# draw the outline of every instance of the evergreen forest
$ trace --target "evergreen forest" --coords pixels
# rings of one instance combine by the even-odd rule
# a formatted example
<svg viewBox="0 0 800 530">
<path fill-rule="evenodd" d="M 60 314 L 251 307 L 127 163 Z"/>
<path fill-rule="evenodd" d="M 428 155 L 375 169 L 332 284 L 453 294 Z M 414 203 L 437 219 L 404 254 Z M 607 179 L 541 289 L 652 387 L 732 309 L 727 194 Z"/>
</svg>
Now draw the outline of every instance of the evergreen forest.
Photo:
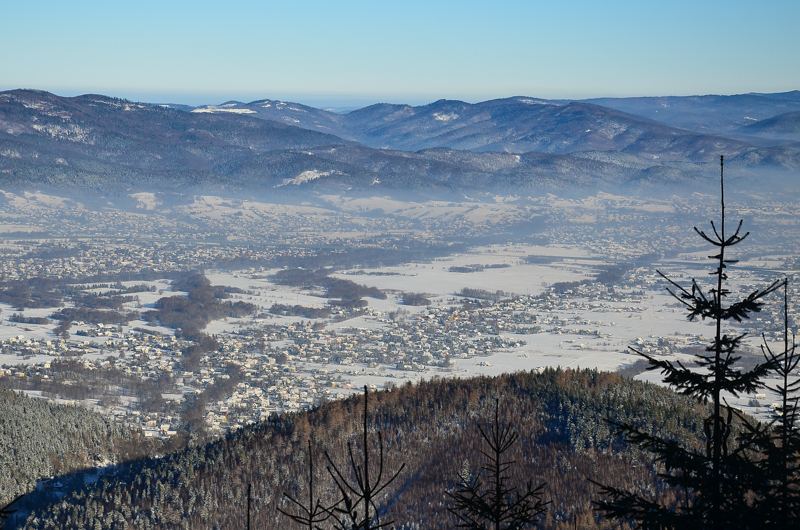
<svg viewBox="0 0 800 530">
<path fill-rule="evenodd" d="M 693 364 L 638 352 L 651 370 L 659 370 L 670 389 L 597 370 L 552 368 L 470 379 L 434 378 L 355 396 L 294 414 L 275 415 L 208 443 L 189 438 L 186 446 L 160 457 L 134 434 L 84 409 L 53 405 L 5 390 L 0 395 L 0 498 L 7 506 L 0 513 L 9 528 L 52 529 L 164 529 L 293 528 L 352 530 L 461 528 L 507 530 L 534 527 L 557 530 L 585 528 L 654 529 L 796 529 L 800 515 L 800 441 L 797 374 L 800 358 L 789 324 L 787 280 L 777 280 L 738 298 L 729 287 L 730 249 L 748 237 L 741 224 L 726 227 L 724 180 L 720 179 L 720 219 L 707 230 L 694 229 L 714 250 L 709 284 L 693 279 L 685 285 L 662 274 L 673 297 L 684 306 L 689 320 L 709 320 L 716 330 L 706 347 L 695 353 Z M 247 312 L 253 309 L 221 301 L 227 294 L 195 276 L 184 280 L 188 298 L 171 297 L 157 307 L 152 317 L 161 322 L 179 320 L 194 333 L 224 311 Z M 784 342 L 782 351 L 765 342 L 759 362 L 740 363 L 746 335 L 733 331 L 729 324 L 750 318 L 760 311 L 766 298 L 782 291 L 784 298 Z M 383 296 L 353 282 L 332 281 L 327 275 L 295 269 L 278 274 L 284 283 L 324 286 L 331 297 L 358 304 L 362 296 Z M 726 397 L 750 394 L 766 388 L 779 398 L 770 421 L 760 422 L 729 406 Z"/>
<path fill-rule="evenodd" d="M 636 425 L 647 432 L 699 448 L 706 410 L 693 400 L 661 387 L 594 370 L 546 369 L 542 374 L 536 371 L 469 379 L 438 379 L 369 394 L 368 432 L 382 431 L 386 473 L 394 473 L 405 463 L 405 469 L 379 499 L 381 513 L 398 528 L 453 528 L 455 523 L 448 494 L 456 491 L 464 474 L 476 475 L 482 466 L 482 440 L 477 428 L 491 428 L 498 399 L 501 423 L 512 426 L 519 439 L 505 456 L 516 462 L 508 471 L 510 484 L 545 483 L 541 496 L 550 503 L 538 527 L 552 529 L 591 528 L 631 528 L 628 524 L 604 519 L 592 508 L 598 489 L 588 480 L 595 480 L 670 503 L 676 500 L 674 491 L 657 478 L 658 468 L 647 453 L 621 439 L 603 419 Z M 346 464 L 347 442 L 358 438 L 362 429 L 363 397 L 355 396 L 294 415 L 275 416 L 263 423 L 244 428 L 208 445 L 189 447 L 161 458 L 140 459 L 117 467 L 94 483 L 59 492 L 35 491 L 28 500 L 37 507 L 21 527 L 39 529 L 74 528 L 246 528 L 248 484 L 251 489 L 251 528 L 292 528 L 295 524 L 277 509 L 292 509 L 284 493 L 303 499 L 307 497 L 309 441 L 315 466 L 315 494 L 326 504 L 336 497 L 335 485 L 324 466 L 326 451 L 337 465 Z"/>
<path fill-rule="evenodd" d="M 150 444 L 140 435 L 99 413 L 93 412 L 82 406 L 60 405 L 10 390 L 0 389 L 0 471 L 0 502 L 4 505 L 18 496 L 33 490 L 39 480 L 98 466 L 105 466 L 142 457 L 149 454 Z"/>
</svg>

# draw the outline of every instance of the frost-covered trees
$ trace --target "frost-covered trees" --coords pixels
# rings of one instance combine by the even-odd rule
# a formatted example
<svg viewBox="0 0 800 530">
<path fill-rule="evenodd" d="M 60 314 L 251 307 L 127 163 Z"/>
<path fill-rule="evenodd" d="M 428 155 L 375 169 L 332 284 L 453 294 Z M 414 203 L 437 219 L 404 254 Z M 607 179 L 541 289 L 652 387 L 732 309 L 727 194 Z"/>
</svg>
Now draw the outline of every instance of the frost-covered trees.
<svg viewBox="0 0 800 530">
<path fill-rule="evenodd" d="M 488 432 L 479 426 L 479 431 L 486 447 L 480 450 L 485 463 L 480 472 L 472 476 L 467 466 L 463 466 L 459 479 L 460 483 L 454 491 L 445 493 L 453 500 L 453 505 L 447 509 L 457 520 L 456 527 L 477 530 L 520 530 L 537 524 L 546 511 L 548 502 L 543 501 L 544 483 L 533 488 L 533 481 L 529 479 L 523 491 L 517 491 L 517 487 L 511 483 L 509 469 L 517 463 L 508 457 L 508 452 L 518 440 L 519 436 L 510 426 L 501 424 L 499 418 L 499 400 L 496 400 L 494 421 Z"/>
</svg>

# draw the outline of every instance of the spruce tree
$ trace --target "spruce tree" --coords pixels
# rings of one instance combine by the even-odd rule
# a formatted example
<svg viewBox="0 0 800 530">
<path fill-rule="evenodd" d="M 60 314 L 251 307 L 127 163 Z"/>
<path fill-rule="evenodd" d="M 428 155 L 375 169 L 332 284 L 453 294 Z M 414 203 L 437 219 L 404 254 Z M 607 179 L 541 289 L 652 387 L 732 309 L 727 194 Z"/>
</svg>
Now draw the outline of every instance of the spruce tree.
<svg viewBox="0 0 800 530">
<path fill-rule="evenodd" d="M 749 496 L 739 503 L 743 520 L 750 521 L 752 527 L 782 529 L 800 527 L 800 411 L 799 404 L 800 379 L 793 375 L 800 364 L 800 351 L 797 347 L 794 335 L 790 338 L 788 308 L 788 279 L 783 282 L 784 294 L 784 316 L 783 351 L 774 352 L 763 335 L 762 353 L 773 368 L 775 383 L 764 386 L 777 394 L 779 401 L 772 420 L 766 423 L 757 422 L 746 416 L 740 415 L 745 431 L 741 437 L 743 447 L 753 455 L 749 473 L 741 477 L 746 480 Z"/>
<path fill-rule="evenodd" d="M 488 432 L 479 426 L 479 431 L 489 450 L 480 449 L 486 463 L 481 469 L 485 473 L 488 487 L 485 487 L 479 474 L 473 478 L 467 469 L 463 469 L 459 477 L 460 484 L 454 491 L 445 493 L 454 501 L 454 506 L 446 508 L 457 518 L 456 527 L 477 530 L 519 530 L 536 525 L 547 510 L 547 503 L 543 499 L 544 483 L 534 487 L 529 479 L 523 492 L 517 493 L 517 488 L 510 483 L 509 471 L 516 461 L 506 459 L 505 455 L 518 439 L 518 434 L 512 430 L 510 426 L 499 424 L 499 399 L 496 403 L 494 421 Z"/>
<path fill-rule="evenodd" d="M 773 362 L 765 362 L 745 371 L 735 364 L 741 358 L 736 354 L 747 334 L 731 334 L 722 326 L 732 321 L 740 322 L 761 309 L 764 297 L 776 290 L 782 282 L 778 281 L 729 303 L 728 268 L 738 261 L 729 258 L 728 249 L 744 241 L 750 232 L 743 233 L 741 219 L 732 234 L 727 232 L 724 188 L 723 157 L 720 157 L 720 225 L 711 222 L 711 233 L 694 228 L 697 234 L 716 249 L 716 253 L 709 257 L 714 263 L 711 273 L 713 284 L 705 288 L 694 278 L 689 286 L 683 286 L 657 271 L 669 283 L 668 292 L 688 309 L 687 320 L 710 320 L 715 326 L 714 338 L 703 353 L 695 355 L 696 368 L 689 368 L 679 361 L 674 362 L 654 357 L 634 350 L 648 361 L 650 370 L 659 370 L 664 376 L 664 381 L 678 391 L 710 406 L 711 412 L 704 422 L 704 447 L 697 449 L 683 446 L 675 440 L 665 439 L 648 433 L 631 424 L 615 424 L 628 440 L 653 453 L 662 468 L 660 475 L 665 482 L 680 492 L 681 500 L 675 505 L 664 505 L 655 500 L 613 487 L 598 484 L 606 499 L 595 503 L 598 510 L 613 519 L 635 521 L 638 528 L 705 528 L 716 530 L 738 528 L 748 524 L 741 517 L 740 504 L 748 495 L 743 475 L 747 475 L 752 453 L 734 446 L 733 433 L 734 411 L 724 400 L 725 396 L 737 396 L 763 387 L 763 379 L 770 372 Z"/>
<path fill-rule="evenodd" d="M 364 409 L 361 451 L 361 459 L 357 458 L 351 442 L 347 444 L 350 472 L 346 473 L 336 465 L 326 450 L 325 455 L 329 464 L 328 471 L 334 481 L 340 496 L 339 501 L 327 509 L 337 530 L 387 530 L 394 522 L 380 519 L 379 497 L 398 477 L 405 468 L 405 462 L 391 477 L 384 473 L 384 449 L 381 431 L 377 431 L 378 443 L 378 455 L 377 462 L 370 463 L 368 428 L 368 387 L 364 385 Z"/>
</svg>

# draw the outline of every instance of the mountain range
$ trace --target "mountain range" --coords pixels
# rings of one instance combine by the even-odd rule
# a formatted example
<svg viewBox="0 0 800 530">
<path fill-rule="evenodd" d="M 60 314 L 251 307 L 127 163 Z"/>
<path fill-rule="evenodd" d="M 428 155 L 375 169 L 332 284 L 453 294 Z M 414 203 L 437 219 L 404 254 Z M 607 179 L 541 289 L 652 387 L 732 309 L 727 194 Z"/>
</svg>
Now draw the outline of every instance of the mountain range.
<svg viewBox="0 0 800 530">
<path fill-rule="evenodd" d="M 276 190 L 281 193 L 296 188 L 383 189 L 566 189 L 584 186 L 657 185 L 712 180 L 721 153 L 736 176 L 749 176 L 762 171 L 792 171 L 800 167 L 800 92 L 730 96 L 601 99 L 586 101 L 560 101 L 515 96 L 473 104 L 445 99 L 423 106 L 377 104 L 343 114 L 292 103 L 269 100 L 194 107 L 179 105 L 140 103 L 98 95 L 86 95 L 69 98 L 34 90 L 0 91 L 0 184 L 4 187 L 47 186 L 70 188 L 143 188 L 184 189 L 191 187 Z"/>
</svg>

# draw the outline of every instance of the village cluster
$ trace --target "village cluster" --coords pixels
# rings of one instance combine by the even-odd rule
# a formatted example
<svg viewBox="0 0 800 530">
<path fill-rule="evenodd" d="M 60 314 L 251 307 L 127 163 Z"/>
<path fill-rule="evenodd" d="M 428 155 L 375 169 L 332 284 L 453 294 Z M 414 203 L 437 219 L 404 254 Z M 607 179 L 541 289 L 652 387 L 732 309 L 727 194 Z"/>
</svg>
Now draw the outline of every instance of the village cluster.
<svg viewBox="0 0 800 530">
<path fill-rule="evenodd" d="M 622 338 L 614 333 L 615 319 L 640 318 L 652 293 L 663 293 L 668 284 L 651 266 L 633 260 L 682 256 L 682 264 L 665 272 L 685 284 L 696 271 L 680 269 L 694 260 L 706 259 L 707 252 L 678 217 L 714 215 L 701 201 L 641 202 L 602 194 L 586 199 L 530 198 L 524 207 L 501 203 L 479 206 L 456 203 L 411 203 L 392 217 L 366 213 L 357 201 L 333 201 L 335 209 L 284 206 L 200 196 L 160 211 L 153 197 L 139 197 L 141 212 L 85 207 L 71 201 L 54 202 L 50 197 L 7 195 L 1 213 L 20 229 L 0 235 L 0 281 L 8 283 L 44 278 L 92 291 L 88 281 L 148 281 L 169 296 L 169 274 L 177 271 L 228 269 L 235 277 L 265 280 L 271 266 L 318 256 L 323 249 L 390 249 L 398 242 L 444 241 L 453 236 L 481 238 L 510 229 L 526 217 L 539 224 L 533 244 L 556 244 L 604 257 L 606 264 L 634 261 L 616 282 L 593 281 L 584 265 L 584 280 L 551 285 L 539 279 L 539 294 L 505 294 L 492 300 L 454 292 L 425 307 L 403 307 L 402 293 L 391 292 L 394 310 L 386 310 L 386 304 L 334 308 L 330 315 L 318 318 L 275 316 L 265 304 L 252 316 L 232 319 L 223 329 L 210 332 L 217 345 L 188 370 L 184 353 L 195 343 L 176 332 L 135 320 L 127 325 L 72 321 L 69 338 L 52 334 L 53 325 L 12 323 L 9 306 L 0 316 L 8 328 L 0 347 L 6 361 L 0 368 L 0 378 L 53 380 L 60 359 L 77 360 L 88 370 L 112 370 L 145 381 L 170 381 L 162 411 L 140 407 L 142 396 L 122 395 L 98 407 L 153 437 L 170 438 L 178 431 L 180 404 L 215 387 L 226 390 L 204 404 L 203 417 L 209 431 L 221 433 L 272 414 L 306 408 L 356 392 L 365 383 L 384 387 L 417 379 L 458 374 L 462 362 L 478 372 L 491 369 L 496 354 L 503 352 L 526 357 L 544 340 L 546 347 L 571 352 L 591 351 L 628 355 L 630 346 L 647 354 L 677 356 L 689 348 L 705 347 L 707 340 L 696 328 L 683 333 L 641 332 L 639 336 Z M 770 266 L 780 270 L 793 258 L 770 260 L 761 256 L 778 255 L 787 237 L 765 227 L 749 251 L 763 270 L 744 267 L 737 271 L 739 286 L 744 292 L 770 279 Z M 738 331 L 773 341 L 783 340 L 783 302 L 774 296 L 756 319 L 739 324 Z M 800 287 L 792 274 L 789 315 L 794 332 Z M 685 312 L 674 300 L 658 311 Z M 526 258 L 522 249 L 506 251 L 521 264 Z M 32 316 L 48 318 L 54 309 L 36 309 Z M 150 308 L 126 302 L 125 310 L 144 311 Z M 365 270 L 356 268 L 341 274 L 354 279 Z M 666 216 L 657 231 L 651 219 Z M 257 302 L 256 292 L 248 290 L 247 301 Z"/>
<path fill-rule="evenodd" d="M 182 354 L 192 342 L 140 328 L 124 330 L 116 326 L 75 322 L 76 333 L 71 339 L 31 340 L 21 335 L 4 340 L 0 346 L 5 354 L 75 358 L 92 370 L 113 369 L 156 381 L 167 374 L 173 381 L 178 392 L 167 399 L 178 403 L 188 395 L 204 391 L 230 377 L 231 365 L 236 365 L 239 379 L 228 394 L 206 405 L 205 419 L 211 432 L 232 429 L 274 413 L 309 408 L 325 400 L 339 398 L 359 389 L 350 382 L 355 376 L 370 375 L 385 386 L 421 376 L 447 376 L 463 358 L 483 357 L 483 365 L 490 366 L 492 354 L 506 349 L 525 354 L 528 339 L 540 333 L 559 335 L 564 348 L 579 349 L 598 344 L 610 345 L 612 338 L 599 322 L 573 316 L 576 311 L 617 314 L 621 318 L 643 312 L 641 300 L 658 282 L 652 273 L 641 270 L 627 277 L 631 284 L 617 289 L 597 283 L 584 283 L 563 291 L 551 289 L 539 296 L 523 296 L 494 302 L 456 297 L 440 307 L 428 307 L 412 313 L 385 314 L 370 307 L 347 310 L 345 321 L 357 316 L 376 325 L 368 327 L 343 327 L 335 331 L 326 329 L 326 320 L 299 320 L 295 323 L 277 324 L 263 318 L 242 319 L 239 331 L 214 334 L 220 347 L 203 355 L 198 367 L 190 372 L 183 367 Z M 175 434 L 175 413 L 142 412 L 135 396 L 123 396 L 109 411 L 122 421 L 141 428 L 147 436 L 168 437 Z M 669 355 L 689 345 L 702 345 L 701 337 L 690 335 L 638 339 L 631 345 L 652 354 Z M 0 375 L 21 378 L 30 377 L 53 378 L 55 363 L 48 361 L 0 367 Z"/>
</svg>

